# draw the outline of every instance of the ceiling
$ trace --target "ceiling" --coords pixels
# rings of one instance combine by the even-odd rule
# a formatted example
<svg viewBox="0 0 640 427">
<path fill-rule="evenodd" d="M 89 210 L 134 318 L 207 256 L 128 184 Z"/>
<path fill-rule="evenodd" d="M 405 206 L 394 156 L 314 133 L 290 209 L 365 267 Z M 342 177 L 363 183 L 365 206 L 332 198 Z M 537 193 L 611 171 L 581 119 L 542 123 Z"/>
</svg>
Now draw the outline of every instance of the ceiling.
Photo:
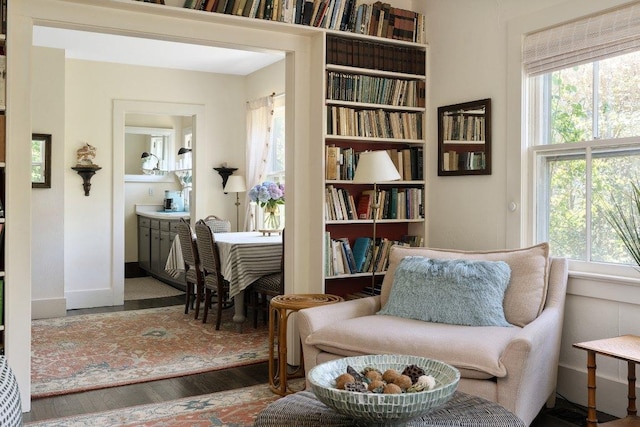
<svg viewBox="0 0 640 427">
<path fill-rule="evenodd" d="M 265 53 L 252 51 L 246 51 L 141 38 L 39 26 L 33 26 L 33 46 L 64 49 L 66 53 L 66 58 L 175 69 L 237 75 L 247 75 L 285 58 L 284 53 L 278 52 Z"/>
</svg>

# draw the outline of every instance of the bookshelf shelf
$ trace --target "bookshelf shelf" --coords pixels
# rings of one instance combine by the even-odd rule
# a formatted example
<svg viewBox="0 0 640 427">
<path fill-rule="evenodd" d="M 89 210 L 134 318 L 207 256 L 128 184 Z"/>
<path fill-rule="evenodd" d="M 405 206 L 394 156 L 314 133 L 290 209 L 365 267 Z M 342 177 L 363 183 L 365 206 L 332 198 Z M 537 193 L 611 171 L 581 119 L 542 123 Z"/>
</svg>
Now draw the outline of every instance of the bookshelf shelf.
<svg viewBox="0 0 640 427">
<path fill-rule="evenodd" d="M 426 45 L 404 42 L 401 47 L 391 43 L 331 33 L 326 33 L 325 82 L 325 180 L 324 250 L 325 258 L 325 292 L 352 298 L 364 297 L 372 287 L 372 279 L 379 285 L 385 273 L 389 248 L 395 244 L 423 245 L 426 228 L 424 214 L 425 186 L 424 169 L 426 98 Z M 376 242 L 372 240 L 374 223 L 370 203 L 373 197 L 374 183 L 353 182 L 353 178 L 360 153 L 368 150 L 386 150 L 401 175 L 398 181 L 376 183 L 380 207 L 376 221 Z"/>
<path fill-rule="evenodd" d="M 393 111 L 421 112 L 425 112 L 427 110 L 423 107 L 412 107 L 392 105 L 379 104 L 367 103 L 363 103 L 346 101 L 332 100 L 327 100 L 325 105 L 332 106 L 343 106 L 362 109 L 379 109 Z"/>
<path fill-rule="evenodd" d="M 352 279 L 353 278 L 361 278 L 363 277 L 370 278 L 372 274 L 371 272 L 367 272 L 365 273 L 341 274 L 342 275 L 327 276 L 326 279 L 329 280 Z M 375 272 L 374 275 L 377 276 L 384 276 L 385 272 Z"/>
<path fill-rule="evenodd" d="M 394 72 L 381 70 L 369 69 L 365 68 L 340 65 L 327 64 L 326 69 L 329 71 L 343 72 L 346 73 L 363 75 L 385 77 L 395 78 L 402 79 L 408 79 L 422 81 L 426 80 L 425 75 Z"/>
<path fill-rule="evenodd" d="M 414 219 L 376 219 L 376 225 L 384 224 L 399 223 L 399 224 L 406 223 L 420 223 L 424 222 L 424 218 L 418 218 Z M 326 223 L 328 225 L 337 225 L 360 224 L 372 224 L 373 220 L 369 219 L 367 220 L 364 219 L 360 220 L 327 220 Z"/>
<path fill-rule="evenodd" d="M 379 143 L 407 144 L 416 145 L 423 145 L 424 141 L 420 139 L 412 139 L 390 138 L 371 137 L 355 136 L 335 135 L 331 134 L 327 134 L 325 139 L 329 141 L 343 141 L 348 142 L 352 141 L 356 142 Z"/>
<path fill-rule="evenodd" d="M 396 181 L 380 182 L 376 184 L 383 186 L 384 185 L 396 185 L 396 186 L 400 185 L 404 186 L 415 185 L 425 185 L 425 180 L 413 181 L 407 181 L 401 180 L 403 181 Z M 329 184 L 352 185 L 363 185 L 360 183 L 356 183 L 351 180 L 326 180 L 324 184 Z M 370 183 L 371 185 L 374 183 Z"/>
</svg>

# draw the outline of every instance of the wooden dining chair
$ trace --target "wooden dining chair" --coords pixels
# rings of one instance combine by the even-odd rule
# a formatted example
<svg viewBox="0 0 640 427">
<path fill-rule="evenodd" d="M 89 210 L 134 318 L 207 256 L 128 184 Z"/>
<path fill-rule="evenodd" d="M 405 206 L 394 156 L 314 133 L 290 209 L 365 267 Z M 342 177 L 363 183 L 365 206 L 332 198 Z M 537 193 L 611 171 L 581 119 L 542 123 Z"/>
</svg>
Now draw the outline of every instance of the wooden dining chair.
<svg viewBox="0 0 640 427">
<path fill-rule="evenodd" d="M 184 265 L 185 270 L 186 290 L 185 313 L 188 315 L 189 307 L 193 302 L 192 298 L 195 296 L 195 320 L 199 315 L 199 309 L 202 299 L 202 295 L 204 288 L 204 281 L 200 263 L 198 251 L 191 227 L 185 219 L 181 218 L 177 228 Z"/>
<path fill-rule="evenodd" d="M 217 298 L 216 330 L 220 329 L 222 310 L 233 306 L 233 301 L 229 299 L 229 282 L 223 278 L 220 268 L 220 260 L 212 230 L 203 220 L 198 220 L 195 226 L 196 236 L 196 242 L 201 259 L 201 263 L 204 275 L 204 306 L 203 323 L 206 323 L 209 307 L 212 303 L 212 297 L 214 294 Z"/>
<path fill-rule="evenodd" d="M 254 317 L 253 321 L 255 329 L 257 328 L 258 316 L 258 311 L 264 312 L 265 323 L 266 322 L 269 305 L 269 298 L 275 296 L 284 294 L 284 262 L 285 234 L 283 228 L 282 233 L 282 250 L 280 271 L 275 273 L 269 274 L 261 277 L 252 283 L 249 288 L 251 293 L 250 302 Z"/>
</svg>

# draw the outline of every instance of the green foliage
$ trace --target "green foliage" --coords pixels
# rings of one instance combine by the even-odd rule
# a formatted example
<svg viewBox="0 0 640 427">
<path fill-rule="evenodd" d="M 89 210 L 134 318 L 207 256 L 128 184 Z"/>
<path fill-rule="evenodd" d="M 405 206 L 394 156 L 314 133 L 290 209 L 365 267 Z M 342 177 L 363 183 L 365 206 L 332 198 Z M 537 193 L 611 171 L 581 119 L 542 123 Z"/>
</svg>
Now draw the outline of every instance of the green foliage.
<svg viewBox="0 0 640 427">
<path fill-rule="evenodd" d="M 631 184 L 632 189 L 629 203 L 625 203 L 616 198 L 617 195 L 612 195 L 612 205 L 606 212 L 606 217 L 608 221 L 638 266 L 640 266 L 640 187 L 635 183 Z"/>
</svg>

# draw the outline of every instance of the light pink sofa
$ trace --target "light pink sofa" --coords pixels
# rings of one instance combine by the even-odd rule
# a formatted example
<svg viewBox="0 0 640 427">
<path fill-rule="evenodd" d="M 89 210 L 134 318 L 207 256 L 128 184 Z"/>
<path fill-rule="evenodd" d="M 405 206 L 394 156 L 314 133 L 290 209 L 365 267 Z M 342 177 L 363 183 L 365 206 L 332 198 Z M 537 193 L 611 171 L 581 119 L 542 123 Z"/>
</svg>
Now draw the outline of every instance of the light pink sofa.
<svg viewBox="0 0 640 427">
<path fill-rule="evenodd" d="M 444 361 L 458 368 L 461 373 L 459 390 L 496 402 L 513 412 L 529 425 L 546 402 L 552 406 L 554 402 L 567 279 L 567 260 L 548 257 L 548 244 L 541 244 L 533 247 L 509 251 L 475 252 L 448 251 L 422 248 L 406 248 L 394 247 L 390 255 L 390 266 L 383 282 L 381 295 L 301 310 L 297 318 L 303 349 L 305 368 L 307 372 L 316 365 L 333 359 L 356 355 L 393 353 L 423 356 Z M 511 277 L 503 302 L 505 317 L 513 327 L 483 326 L 459 326 L 376 314 L 388 300 L 393 281 L 393 274 L 400 261 L 408 254 L 441 259 L 472 259 L 505 261 L 511 268 Z"/>
</svg>

